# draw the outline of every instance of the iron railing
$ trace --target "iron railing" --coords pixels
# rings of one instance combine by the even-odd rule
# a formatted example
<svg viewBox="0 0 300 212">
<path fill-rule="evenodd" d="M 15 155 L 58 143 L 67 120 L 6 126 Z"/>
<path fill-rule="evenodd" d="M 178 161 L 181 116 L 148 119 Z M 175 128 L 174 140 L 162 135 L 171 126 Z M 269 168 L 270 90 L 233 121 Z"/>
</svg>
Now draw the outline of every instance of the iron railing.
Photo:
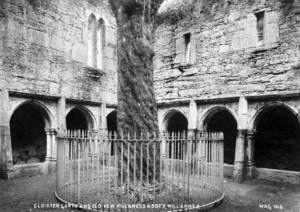
<svg viewBox="0 0 300 212">
<path fill-rule="evenodd" d="M 109 133 L 105 131 L 92 132 L 80 131 L 68 131 L 57 136 L 57 180 L 56 195 L 58 199 L 64 202 L 73 204 L 77 207 L 106 211 L 124 211 L 129 210 L 142 211 L 142 207 L 147 211 L 147 205 L 152 204 L 151 211 L 175 210 L 180 211 L 188 208 L 192 210 L 210 207 L 221 201 L 223 197 L 223 133 L 192 132 L 174 133 L 162 133 L 158 135 L 147 133 Z"/>
</svg>

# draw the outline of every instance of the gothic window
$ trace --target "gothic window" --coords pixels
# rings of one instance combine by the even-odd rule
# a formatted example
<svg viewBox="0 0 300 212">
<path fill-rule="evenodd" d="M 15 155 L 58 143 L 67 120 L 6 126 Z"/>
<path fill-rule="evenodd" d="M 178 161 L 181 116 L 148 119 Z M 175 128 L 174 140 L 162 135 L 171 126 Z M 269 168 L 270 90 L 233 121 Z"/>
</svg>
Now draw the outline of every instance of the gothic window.
<svg viewBox="0 0 300 212">
<path fill-rule="evenodd" d="M 257 24 L 257 29 L 258 41 L 258 45 L 262 45 L 264 40 L 264 11 L 262 12 L 256 13 L 255 16 L 256 14 Z"/>
<path fill-rule="evenodd" d="M 98 36 L 97 34 L 98 41 L 97 60 L 97 68 L 102 69 L 103 69 L 103 56 L 105 44 L 105 24 L 103 19 L 101 17 L 98 22 Z"/>
<path fill-rule="evenodd" d="M 94 14 L 92 14 L 89 16 L 88 23 L 88 65 L 92 67 L 96 67 L 97 65 L 97 23 L 96 18 Z"/>
<path fill-rule="evenodd" d="M 191 60 L 191 35 L 192 34 L 188 33 L 184 35 L 185 45 L 185 59 L 186 63 L 189 63 Z"/>
<path fill-rule="evenodd" d="M 195 63 L 196 57 L 196 45 L 194 35 L 193 37 L 191 33 L 187 33 L 182 35 L 176 39 L 176 55 L 174 63 L 181 64 L 191 64 Z"/>
</svg>

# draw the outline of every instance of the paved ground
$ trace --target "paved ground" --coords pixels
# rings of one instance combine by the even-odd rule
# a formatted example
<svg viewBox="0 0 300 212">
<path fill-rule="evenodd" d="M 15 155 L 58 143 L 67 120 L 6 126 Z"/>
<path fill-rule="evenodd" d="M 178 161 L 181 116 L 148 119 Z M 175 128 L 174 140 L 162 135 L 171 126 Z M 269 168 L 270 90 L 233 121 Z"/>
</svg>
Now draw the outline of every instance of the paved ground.
<svg viewBox="0 0 300 212">
<path fill-rule="evenodd" d="M 213 212 L 236 212 L 269 211 L 300 212 L 300 186 L 282 184 L 278 184 L 261 181 L 248 181 L 242 184 L 236 184 L 227 178 L 225 185 L 226 197 L 222 205 L 210 211 Z M 53 192 L 55 189 L 55 178 L 54 174 L 49 176 L 38 176 L 34 177 L 10 180 L 8 181 L 0 180 L 0 212 L 8 212 L 31 211 L 35 212 L 42 211 L 40 212 L 55 211 L 76 212 L 79 210 L 61 209 L 38 209 L 33 207 L 41 206 L 41 203 L 58 203 L 54 197 Z"/>
</svg>

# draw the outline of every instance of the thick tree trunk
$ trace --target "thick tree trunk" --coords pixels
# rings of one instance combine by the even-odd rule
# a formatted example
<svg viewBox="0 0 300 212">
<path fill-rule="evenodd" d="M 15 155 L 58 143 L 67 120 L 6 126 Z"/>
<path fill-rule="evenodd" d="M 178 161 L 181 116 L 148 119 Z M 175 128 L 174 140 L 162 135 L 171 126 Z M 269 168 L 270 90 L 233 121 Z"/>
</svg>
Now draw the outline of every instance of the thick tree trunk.
<svg viewBox="0 0 300 212">
<path fill-rule="evenodd" d="M 129 131 L 131 135 L 136 131 L 139 135 L 140 132 L 149 133 L 150 138 L 159 133 L 158 132 L 157 109 L 155 99 L 153 85 L 153 59 L 154 53 L 152 47 L 154 35 L 154 16 L 161 0 L 152 1 L 144 0 L 110 0 L 117 20 L 118 32 L 118 113 L 117 117 L 118 127 L 118 131 L 126 132 L 125 135 Z M 142 148 L 142 170 L 143 180 L 149 179 L 150 183 L 159 181 L 159 160 L 160 156 L 159 143 L 149 138 L 149 150 L 144 143 L 143 148 L 138 143 L 135 147 L 131 142 L 129 146 L 129 156 L 127 153 L 128 144 L 124 144 L 122 148 L 118 145 L 117 150 L 119 158 L 123 158 L 120 162 L 119 167 L 127 167 L 128 161 L 130 165 L 129 172 L 127 172 L 127 168 L 123 168 L 123 172 L 119 168 L 119 178 L 124 182 L 128 175 L 133 179 L 134 166 L 136 169 L 136 179 L 140 179 L 141 150 Z M 134 163 L 134 150 L 137 158 Z M 154 162 L 155 164 L 155 177 L 154 174 Z M 154 151 L 156 153 L 154 160 Z"/>
</svg>

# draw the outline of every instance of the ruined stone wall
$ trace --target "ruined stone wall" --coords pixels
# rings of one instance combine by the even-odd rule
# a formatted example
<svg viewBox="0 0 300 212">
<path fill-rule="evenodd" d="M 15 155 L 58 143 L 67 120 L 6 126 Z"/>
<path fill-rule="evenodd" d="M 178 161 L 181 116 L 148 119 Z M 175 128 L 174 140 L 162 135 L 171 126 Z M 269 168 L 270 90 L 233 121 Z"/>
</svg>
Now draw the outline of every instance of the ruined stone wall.
<svg viewBox="0 0 300 212">
<path fill-rule="evenodd" d="M 80 1 L 68 0 L 1 0 L 0 5 L 0 18 L 1 22 L 0 33 L 0 49 L 2 54 L 1 59 L 2 63 L 0 72 L 0 78 L 8 83 L 8 90 L 13 91 L 45 95 L 58 96 L 62 95 L 68 98 L 81 99 L 92 101 L 104 101 L 115 104 L 116 102 L 117 73 L 116 38 L 116 23 L 108 1 L 84 0 Z M 87 69 L 87 40 L 88 17 L 92 13 L 104 19 L 106 33 L 105 37 L 104 58 L 104 75 L 100 76 L 98 71 Z"/>
<path fill-rule="evenodd" d="M 154 76 L 156 97 L 159 102 L 165 102 L 172 99 L 208 98 L 249 95 L 299 93 L 300 79 L 299 59 L 300 55 L 300 11 L 298 1 L 288 1 L 276 0 L 260 1 L 256 0 L 250 1 L 244 0 L 242 1 L 196 1 L 193 8 L 190 12 L 186 11 L 185 16 L 177 21 L 167 16 L 156 32 L 155 55 L 155 67 Z M 195 46 L 194 61 L 190 64 L 177 64 L 178 50 L 178 40 L 185 32 L 190 32 Z M 265 45 L 257 46 L 257 38 L 255 12 L 265 10 Z M 210 2 L 210 5 L 203 5 L 203 2 Z"/>
</svg>

